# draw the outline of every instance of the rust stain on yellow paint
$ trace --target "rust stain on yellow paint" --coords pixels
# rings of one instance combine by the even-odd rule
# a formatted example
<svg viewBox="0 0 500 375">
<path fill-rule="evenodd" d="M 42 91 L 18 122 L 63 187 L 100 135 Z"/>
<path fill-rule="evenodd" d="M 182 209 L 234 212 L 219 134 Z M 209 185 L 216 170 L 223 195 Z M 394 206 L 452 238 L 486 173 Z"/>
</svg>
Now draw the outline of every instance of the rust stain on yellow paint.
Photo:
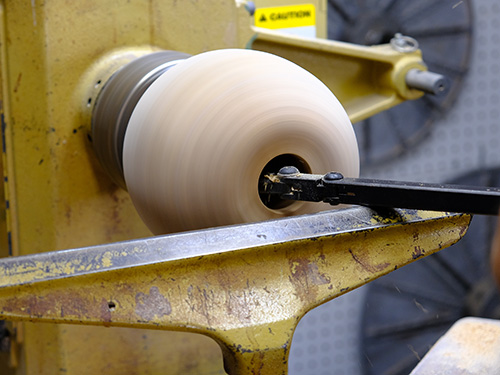
<svg viewBox="0 0 500 375">
<path fill-rule="evenodd" d="M 152 321 L 156 318 L 160 318 L 163 316 L 172 314 L 172 308 L 170 303 L 168 299 L 162 294 L 160 292 L 159 288 L 155 286 L 152 286 L 149 291 L 149 293 L 138 292 L 135 297 L 136 306 L 135 307 L 135 313 L 145 321 Z"/>
<path fill-rule="evenodd" d="M 353 250 L 351 249 L 348 250 L 353 260 L 366 271 L 371 273 L 375 273 L 383 271 L 385 269 L 390 266 L 390 262 L 384 262 L 376 264 L 372 262 L 368 259 L 365 257 L 358 254 L 354 254 Z"/>
</svg>

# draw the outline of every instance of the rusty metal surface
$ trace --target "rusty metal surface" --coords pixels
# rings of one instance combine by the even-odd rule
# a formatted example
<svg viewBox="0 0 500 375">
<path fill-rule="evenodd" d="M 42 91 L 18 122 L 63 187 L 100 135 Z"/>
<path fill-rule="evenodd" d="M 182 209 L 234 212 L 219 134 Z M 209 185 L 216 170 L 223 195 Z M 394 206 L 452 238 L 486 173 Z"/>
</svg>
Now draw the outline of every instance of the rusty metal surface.
<svg viewBox="0 0 500 375">
<path fill-rule="evenodd" d="M 450 329 L 433 347 L 424 357 L 414 370 L 411 373 L 411 375 L 429 375 L 440 374 L 445 375 L 449 374 L 458 375 L 486 375 L 499 373 L 500 365 L 500 322 L 496 319 L 472 318 L 463 318 L 453 325 Z"/>
<path fill-rule="evenodd" d="M 464 236 L 471 216 L 395 209 L 390 215 L 380 215 L 370 209 L 358 207 L 266 222 L 184 233 L 106 245 L 84 249 L 39 254 L 1 260 L 0 265 L 0 317 L 16 320 L 174 330 L 201 333 L 214 339 L 221 346 L 226 369 L 230 374 L 285 374 L 290 343 L 297 323 L 305 313 L 316 306 L 408 263 L 452 244 Z"/>
</svg>

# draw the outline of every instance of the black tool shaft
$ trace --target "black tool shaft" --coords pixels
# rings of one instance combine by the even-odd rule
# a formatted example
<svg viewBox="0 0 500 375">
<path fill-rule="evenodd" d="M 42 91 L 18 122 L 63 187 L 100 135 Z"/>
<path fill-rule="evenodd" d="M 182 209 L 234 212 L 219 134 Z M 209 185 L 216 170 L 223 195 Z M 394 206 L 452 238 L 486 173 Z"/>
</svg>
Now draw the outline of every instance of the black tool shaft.
<svg viewBox="0 0 500 375">
<path fill-rule="evenodd" d="M 500 189 L 459 186 L 401 182 L 392 181 L 361 179 L 352 179 L 346 178 L 333 183 L 324 184 L 328 191 L 334 188 L 337 192 L 340 203 L 354 204 L 367 206 L 390 207 L 407 208 L 440 211 L 457 212 L 476 214 L 497 215 L 500 208 Z"/>
<path fill-rule="evenodd" d="M 283 199 L 320 202 L 321 201 L 334 205 L 339 204 L 351 204 L 375 207 L 400 208 L 467 213 L 475 214 L 498 215 L 500 207 L 500 189 L 491 187 L 477 187 L 407 182 L 354 178 L 343 178 L 342 174 L 332 172 L 325 175 L 317 175 L 296 173 L 288 175 L 278 174 L 271 178 L 267 176 L 261 183 L 260 193 L 265 194 L 277 194 Z"/>
</svg>

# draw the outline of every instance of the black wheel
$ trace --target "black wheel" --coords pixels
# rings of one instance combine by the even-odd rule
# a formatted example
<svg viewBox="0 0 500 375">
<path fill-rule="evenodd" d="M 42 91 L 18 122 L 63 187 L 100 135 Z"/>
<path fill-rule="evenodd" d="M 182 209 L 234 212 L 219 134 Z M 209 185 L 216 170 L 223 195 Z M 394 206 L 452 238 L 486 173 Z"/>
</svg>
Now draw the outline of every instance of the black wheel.
<svg viewBox="0 0 500 375">
<path fill-rule="evenodd" d="M 354 125 L 360 148 L 361 163 L 366 166 L 383 162 L 400 155 L 423 139 L 435 121 L 452 106 L 460 91 L 461 83 L 468 68 L 471 53 L 472 27 L 473 20 L 470 0 L 456 2 L 455 5 L 445 1 L 425 0 L 414 1 L 380 0 L 329 0 L 328 17 L 328 39 L 344 41 L 364 45 L 374 45 L 388 43 L 397 32 L 412 37 L 418 40 L 425 61 L 431 71 L 447 76 L 450 81 L 450 90 L 444 97 L 437 97 L 426 95 L 417 101 L 407 101 L 396 107 Z"/>
<path fill-rule="evenodd" d="M 398 270 L 369 284 L 362 322 L 361 351 L 365 374 L 408 374 L 439 337 L 443 335 L 455 321 L 466 316 L 500 318 L 500 296 L 490 270 L 489 253 L 497 218 L 492 216 L 475 215 L 468 231 L 462 240 L 453 246 Z M 489 186 L 500 186 L 500 168 L 471 173 L 451 182 L 462 185 Z"/>
</svg>

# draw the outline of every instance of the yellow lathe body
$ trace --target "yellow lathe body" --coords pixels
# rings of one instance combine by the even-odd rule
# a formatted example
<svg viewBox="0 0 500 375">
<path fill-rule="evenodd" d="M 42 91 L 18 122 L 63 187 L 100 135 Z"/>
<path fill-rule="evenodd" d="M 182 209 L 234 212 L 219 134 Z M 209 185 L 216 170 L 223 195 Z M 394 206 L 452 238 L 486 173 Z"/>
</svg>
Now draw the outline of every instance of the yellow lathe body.
<svg viewBox="0 0 500 375">
<path fill-rule="evenodd" d="M 263 243 L 243 242 L 242 248 L 234 248 L 227 234 L 207 259 L 155 259 L 148 263 L 117 267 L 117 262 L 142 248 L 105 248 L 92 259 L 68 252 L 69 260 L 55 255 L 36 264 L 10 262 L 0 273 L 0 303 L 3 317 L 35 322 L 13 323 L 8 370 L 16 374 L 223 374 L 223 357 L 214 337 L 224 350 L 226 369 L 235 374 L 285 374 L 288 348 L 296 323 L 307 310 L 411 261 L 447 246 L 461 238 L 467 228 L 469 216 L 403 211 L 399 218 L 383 219 L 367 209 L 356 209 L 357 221 L 344 221 L 339 213 L 332 214 L 339 224 L 318 235 L 305 229 L 275 243 L 265 238 L 273 233 L 271 226 L 240 227 L 241 234 L 259 228 Z M 254 26 L 255 20 L 242 1 L 99 1 L 68 2 L 63 0 L 29 1 L 0 1 L 1 95 L 4 189 L 4 207 L 0 229 L 1 256 L 19 256 L 105 244 L 152 236 L 132 206 L 130 196 L 110 179 L 97 161 L 89 135 L 91 114 L 102 86 L 123 64 L 145 54 L 164 49 L 196 54 L 221 48 L 251 48 L 283 56 L 317 75 L 339 98 L 353 123 L 402 102 L 423 95 L 405 84 L 406 73 L 412 69 L 426 70 L 419 51 L 400 53 L 388 46 L 368 47 L 284 35 Z M 317 17 L 318 36 L 325 36 L 325 1 L 312 1 Z M 218 230 L 210 230 L 185 237 L 210 242 Z M 159 311 L 149 310 L 153 305 L 164 306 Z M 183 304 L 191 297 L 192 310 Z"/>
</svg>

